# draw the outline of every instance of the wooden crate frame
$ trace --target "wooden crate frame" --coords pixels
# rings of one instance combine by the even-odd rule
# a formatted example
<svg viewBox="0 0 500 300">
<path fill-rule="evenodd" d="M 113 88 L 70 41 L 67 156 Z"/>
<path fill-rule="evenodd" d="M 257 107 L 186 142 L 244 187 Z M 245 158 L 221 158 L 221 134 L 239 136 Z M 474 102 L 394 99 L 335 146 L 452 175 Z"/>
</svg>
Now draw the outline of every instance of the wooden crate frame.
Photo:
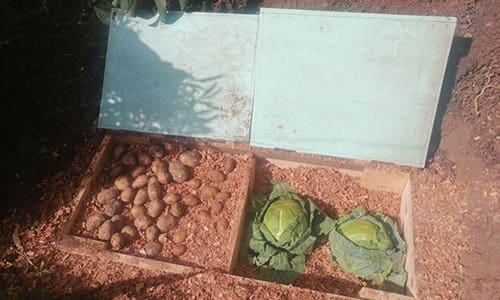
<svg viewBox="0 0 500 300">
<path fill-rule="evenodd" d="M 177 274 L 198 271 L 201 269 L 195 267 L 122 253 L 109 250 L 106 242 L 71 234 L 71 231 L 85 203 L 90 201 L 90 195 L 93 184 L 98 177 L 102 172 L 104 167 L 109 160 L 110 155 L 115 144 L 119 142 L 141 144 L 149 144 L 158 140 L 157 138 L 151 137 L 138 136 L 129 134 L 119 134 L 115 135 L 107 134 L 104 138 L 91 163 L 89 169 L 89 175 L 82 182 L 80 191 L 75 198 L 76 206 L 70 217 L 63 226 L 58 243 L 61 249 L 69 253 L 83 255 L 91 258 L 123 263 L 151 270 L 159 270 Z M 242 235 L 243 223 L 248 197 L 253 188 L 253 178 L 255 171 L 255 158 L 247 152 L 229 147 L 220 147 L 224 145 L 209 145 L 205 143 L 199 143 L 194 140 L 183 140 L 171 139 L 162 139 L 163 142 L 181 143 L 187 147 L 203 150 L 208 149 L 235 154 L 248 154 L 250 161 L 250 166 L 246 180 L 241 184 L 245 187 L 243 195 L 237 202 L 234 216 L 235 224 L 231 229 L 228 242 L 229 259 L 226 264 L 222 269 L 223 272 L 231 273 L 239 254 L 240 242 L 240 238 Z"/>
<path fill-rule="evenodd" d="M 69 253 L 83 255 L 91 258 L 127 264 L 146 269 L 178 274 L 196 272 L 202 270 L 193 267 L 111 251 L 107 249 L 106 243 L 88 238 L 72 235 L 71 230 L 84 203 L 89 200 L 90 192 L 93 183 L 101 173 L 116 141 L 123 141 L 131 143 L 147 144 L 155 141 L 179 143 L 194 147 L 198 149 L 207 149 L 236 154 L 246 154 L 266 159 L 281 168 L 292 168 L 301 166 L 334 168 L 342 173 L 350 176 L 359 182 L 361 186 L 370 190 L 386 191 L 398 194 L 401 199 L 398 223 L 403 232 L 403 236 L 407 244 L 407 254 L 405 264 L 405 268 L 408 273 L 408 278 L 406 288 L 406 295 L 402 295 L 365 287 L 361 288 L 357 298 L 342 296 L 314 291 L 330 299 L 363 299 L 380 300 L 385 299 L 404 300 L 417 299 L 417 286 L 415 268 L 415 257 L 413 227 L 413 202 L 411 192 L 411 183 L 409 174 L 397 171 L 390 171 L 365 167 L 366 163 L 355 161 L 348 163 L 331 157 L 303 154 L 282 150 L 251 147 L 247 144 L 200 140 L 177 137 L 170 137 L 150 135 L 146 136 L 124 133 L 113 133 L 105 136 L 90 165 L 88 175 L 82 182 L 80 191 L 75 198 L 76 206 L 68 221 L 64 224 L 57 244 L 63 250 Z M 249 195 L 253 189 L 255 170 L 255 161 L 252 162 L 247 179 L 243 184 L 247 185 L 246 198 L 239 201 L 236 210 L 236 225 L 232 228 L 230 236 L 230 243 L 234 245 L 230 254 L 231 259 L 225 271 L 230 275 L 238 257 L 241 239 L 245 222 L 245 212 Z M 275 283 L 246 278 L 258 284 L 268 286 Z M 304 288 L 286 286 L 300 291 Z"/>
</svg>

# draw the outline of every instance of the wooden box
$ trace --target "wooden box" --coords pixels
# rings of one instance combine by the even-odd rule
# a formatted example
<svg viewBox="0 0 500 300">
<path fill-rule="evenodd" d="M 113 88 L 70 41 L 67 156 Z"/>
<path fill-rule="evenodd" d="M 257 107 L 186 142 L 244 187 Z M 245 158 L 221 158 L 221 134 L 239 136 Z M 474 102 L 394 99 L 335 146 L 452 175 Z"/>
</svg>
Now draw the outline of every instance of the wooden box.
<svg viewBox="0 0 500 300">
<path fill-rule="evenodd" d="M 252 166 L 249 171 L 248 176 L 241 184 L 245 186 L 245 195 L 238 199 L 237 209 L 234 217 L 236 221 L 231 229 L 230 238 L 228 242 L 229 259 L 223 271 L 231 274 L 239 253 L 239 248 L 245 222 L 245 212 L 249 194 L 252 193 L 255 173 L 255 157 L 264 158 L 281 168 L 292 168 L 300 166 L 323 167 L 330 167 L 355 179 L 366 189 L 390 192 L 398 194 L 400 198 L 400 210 L 398 224 L 402 230 L 404 238 L 407 244 L 407 254 L 405 266 L 408 276 L 406 292 L 406 296 L 364 287 L 359 292 L 359 299 L 414 299 L 417 295 L 417 286 L 415 270 L 415 257 L 413 229 L 413 214 L 410 176 L 406 173 L 365 167 L 363 163 L 355 163 L 348 165 L 330 157 L 314 155 L 306 155 L 288 151 L 273 150 L 251 147 L 246 144 L 219 142 L 208 142 L 194 139 L 163 137 L 165 136 L 141 136 L 115 133 L 106 135 L 89 168 L 89 175 L 82 182 L 81 189 L 75 198 L 76 206 L 71 216 L 63 228 L 58 244 L 64 251 L 106 261 L 118 262 L 147 269 L 172 273 L 187 273 L 199 270 L 195 267 L 112 251 L 106 248 L 106 243 L 96 240 L 75 235 L 71 231 L 85 202 L 89 200 L 92 185 L 103 169 L 116 142 L 143 143 L 149 143 L 153 141 L 164 141 L 187 144 L 198 149 L 211 149 L 224 152 L 239 154 L 247 154 L 252 160 Z M 348 297 L 323 293 L 323 295 L 336 299 L 353 299 Z M 271 283 L 252 279 L 258 284 L 268 285 Z"/>
</svg>

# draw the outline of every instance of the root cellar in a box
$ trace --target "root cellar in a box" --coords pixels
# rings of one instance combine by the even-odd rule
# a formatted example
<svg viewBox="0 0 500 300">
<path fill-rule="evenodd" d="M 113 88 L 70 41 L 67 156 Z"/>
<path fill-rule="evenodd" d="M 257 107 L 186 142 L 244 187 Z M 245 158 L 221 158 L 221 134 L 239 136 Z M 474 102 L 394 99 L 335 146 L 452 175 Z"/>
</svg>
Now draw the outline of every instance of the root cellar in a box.
<svg viewBox="0 0 500 300">
<path fill-rule="evenodd" d="M 309 198 L 315 205 L 332 218 L 348 213 L 360 206 L 371 212 L 380 212 L 390 217 L 394 220 L 398 220 L 401 202 L 400 196 L 396 193 L 366 189 L 360 185 L 361 178 L 351 176 L 341 173 L 333 168 L 306 165 L 282 168 L 265 159 L 258 159 L 256 168 L 254 192 L 258 194 L 269 194 L 271 187 L 271 180 L 287 181 L 299 195 L 305 198 Z M 323 238 L 306 260 L 306 271 L 295 280 L 294 286 L 316 290 L 323 292 L 356 297 L 362 287 L 377 288 L 373 283 L 364 281 L 345 271 L 332 262 L 330 249 L 327 238 Z M 235 268 L 235 274 L 245 277 L 258 278 L 259 269 L 255 266 L 249 265 L 246 261 L 240 260 Z"/>
<path fill-rule="evenodd" d="M 148 144 L 128 144 L 122 141 L 111 141 L 107 146 L 107 157 L 100 173 L 91 184 L 87 199 L 82 199 L 81 208 L 69 233 L 84 240 L 101 241 L 107 251 L 152 259 L 195 268 L 208 268 L 229 272 L 234 259 L 233 254 L 238 242 L 238 232 L 233 229 L 239 228 L 239 213 L 244 207 L 249 187 L 249 174 L 253 174 L 254 159 L 248 154 L 231 154 L 208 149 L 189 149 L 183 144 L 168 143 Z"/>
</svg>

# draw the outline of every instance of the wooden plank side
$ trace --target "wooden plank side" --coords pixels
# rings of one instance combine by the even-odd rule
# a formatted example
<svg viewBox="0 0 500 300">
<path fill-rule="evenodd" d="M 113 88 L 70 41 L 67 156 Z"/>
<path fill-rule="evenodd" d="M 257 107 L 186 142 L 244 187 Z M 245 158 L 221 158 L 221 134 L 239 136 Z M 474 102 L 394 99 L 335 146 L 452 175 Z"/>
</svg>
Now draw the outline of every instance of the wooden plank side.
<svg viewBox="0 0 500 300">
<path fill-rule="evenodd" d="M 361 182 L 361 186 L 368 189 L 373 190 L 383 191 L 395 193 L 401 195 L 402 191 L 409 179 L 409 174 L 403 172 L 397 171 L 391 171 L 369 168 L 364 168 Z"/>
<path fill-rule="evenodd" d="M 362 287 L 358 294 L 358 297 L 362 299 L 377 300 L 414 300 L 415 298 L 408 296 L 388 292 L 365 287 Z"/>
<path fill-rule="evenodd" d="M 403 230 L 403 235 L 407 245 L 407 252 L 405 264 L 405 268 L 408 274 L 407 285 L 406 284 L 407 289 L 406 293 L 415 297 L 417 297 L 417 279 L 415 265 L 415 253 L 413 223 L 413 202 L 412 193 L 411 182 L 412 181 L 408 180 L 402 192 L 401 198 L 400 217 L 401 222 L 401 226 Z"/>
<path fill-rule="evenodd" d="M 93 183 L 97 177 L 101 172 L 107 160 L 112 149 L 112 136 L 108 133 L 103 139 L 92 161 L 91 162 L 82 182 L 78 193 L 74 201 L 76 203 L 75 208 L 67 222 L 63 224 L 61 234 L 65 235 L 69 234 L 77 217 L 81 210 L 84 202 L 86 201 L 90 193 L 91 189 Z"/>
</svg>

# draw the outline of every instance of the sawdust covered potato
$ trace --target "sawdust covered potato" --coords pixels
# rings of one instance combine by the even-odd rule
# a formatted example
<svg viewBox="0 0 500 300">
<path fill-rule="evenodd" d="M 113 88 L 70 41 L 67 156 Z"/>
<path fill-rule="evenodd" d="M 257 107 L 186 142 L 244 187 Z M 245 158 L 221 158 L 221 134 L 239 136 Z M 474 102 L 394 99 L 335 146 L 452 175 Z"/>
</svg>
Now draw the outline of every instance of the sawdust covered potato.
<svg viewBox="0 0 500 300">
<path fill-rule="evenodd" d="M 124 169 L 122 165 L 117 165 L 112 167 L 109 173 L 109 176 L 113 179 L 121 175 L 124 171 Z"/>
<path fill-rule="evenodd" d="M 118 160 L 124 155 L 127 150 L 127 146 L 123 144 L 118 144 L 113 150 L 113 158 L 114 160 Z"/>
<path fill-rule="evenodd" d="M 228 228 L 229 224 L 227 220 L 225 218 L 221 217 L 221 218 L 217 220 L 216 224 L 216 228 L 217 232 L 222 233 Z"/>
<path fill-rule="evenodd" d="M 212 186 L 204 186 L 201 190 L 201 194 L 202 198 L 209 199 L 213 199 L 219 192 L 220 191 L 216 188 Z"/>
<path fill-rule="evenodd" d="M 215 203 L 211 206 L 210 211 L 212 215 L 213 216 L 217 215 L 222 211 L 223 207 L 222 203 L 221 202 L 217 202 Z"/>
<path fill-rule="evenodd" d="M 162 212 L 164 208 L 164 204 L 162 201 L 156 200 L 154 200 L 150 202 L 148 206 L 148 215 L 154 218 L 158 217 Z"/>
<path fill-rule="evenodd" d="M 134 205 L 141 205 L 147 202 L 148 198 L 148 194 L 146 189 L 142 188 L 144 189 L 140 189 L 136 194 L 133 201 Z"/>
<path fill-rule="evenodd" d="M 89 217 L 86 222 L 85 225 L 86 230 L 91 231 L 92 231 L 100 227 L 106 220 L 106 216 L 100 213 L 96 213 L 98 214 L 94 214 Z"/>
<path fill-rule="evenodd" d="M 114 224 L 116 230 L 118 231 L 122 229 L 126 224 L 127 223 L 127 219 L 125 216 L 121 215 L 114 215 L 111 219 L 111 220 Z"/>
<path fill-rule="evenodd" d="M 171 174 L 172 178 L 175 182 L 181 183 L 186 181 L 189 179 L 190 173 L 188 167 L 187 167 L 179 161 L 178 160 L 174 160 L 169 164 L 168 169 L 169 173 Z"/>
<path fill-rule="evenodd" d="M 228 174 L 232 172 L 236 167 L 237 162 L 236 161 L 236 160 L 232 158 L 229 158 L 224 161 L 223 170 L 226 174 Z"/>
<path fill-rule="evenodd" d="M 140 215 L 134 219 L 134 225 L 140 230 L 144 230 L 149 227 L 152 223 L 152 221 L 150 217 L 146 215 Z"/>
<path fill-rule="evenodd" d="M 136 205 L 131 208 L 130 212 L 134 219 L 140 216 L 141 215 L 145 215 L 147 213 L 147 209 L 142 205 Z"/>
<path fill-rule="evenodd" d="M 124 247 L 126 243 L 126 237 L 121 233 L 115 233 L 111 236 L 110 243 L 111 245 L 113 250 L 118 250 Z"/>
<path fill-rule="evenodd" d="M 203 222 L 207 222 L 210 218 L 210 216 L 208 212 L 204 210 L 202 210 L 198 212 L 197 216 L 199 221 L 205 223 Z"/>
<path fill-rule="evenodd" d="M 158 237 L 160 233 L 159 229 L 154 225 L 151 225 L 146 229 L 145 234 L 147 241 L 153 241 L 157 240 Z"/>
<path fill-rule="evenodd" d="M 114 182 L 115 187 L 119 190 L 122 191 L 129 187 L 130 187 L 132 182 L 130 177 L 121 175 L 123 176 L 121 176 L 117 177 Z"/>
<path fill-rule="evenodd" d="M 162 191 L 161 186 L 156 177 L 150 177 L 147 186 L 147 192 L 149 199 L 153 201 L 156 200 L 160 200 L 162 195 Z"/>
<path fill-rule="evenodd" d="M 172 241 L 177 244 L 183 242 L 187 238 L 187 234 L 186 231 L 182 230 L 180 230 L 172 234 Z"/>
<path fill-rule="evenodd" d="M 114 225 L 112 221 L 111 220 L 107 220 L 99 227 L 97 237 L 101 240 L 106 240 L 106 241 L 110 239 L 112 235 L 115 231 Z"/>
<path fill-rule="evenodd" d="M 195 179 L 197 178 L 193 179 L 192 179 L 186 182 L 187 186 L 191 188 L 192 189 L 198 189 L 201 185 L 202 183 L 200 179 Z"/>
<path fill-rule="evenodd" d="M 148 182 L 149 178 L 148 176 L 143 174 L 136 177 L 132 183 L 132 187 L 138 189 L 140 189 L 146 186 Z"/>
<path fill-rule="evenodd" d="M 102 190 L 97 196 L 97 202 L 101 204 L 105 204 L 118 197 L 119 193 L 119 191 L 113 188 L 109 188 L 109 189 Z"/>
<path fill-rule="evenodd" d="M 229 192 L 219 192 L 215 197 L 216 200 L 224 202 L 225 201 L 229 199 L 230 199 L 231 195 Z"/>
<path fill-rule="evenodd" d="M 189 167 L 194 167 L 199 165 L 201 161 L 202 157 L 200 153 L 196 151 L 192 150 L 191 151 L 187 151 L 181 154 L 179 157 L 180 162 L 185 165 Z"/>
<path fill-rule="evenodd" d="M 125 236 L 128 241 L 132 241 L 138 238 L 139 236 L 137 229 L 135 227 L 128 225 L 127 225 L 122 228 L 121 233 Z"/>
<path fill-rule="evenodd" d="M 161 252 L 163 247 L 161 243 L 153 241 L 150 241 L 152 242 L 148 242 L 144 247 L 144 250 L 147 256 L 152 257 L 159 255 Z"/>
<path fill-rule="evenodd" d="M 152 157 L 161 158 L 164 156 L 165 156 L 165 152 L 166 152 L 164 147 L 160 145 L 156 144 L 152 145 L 151 145 L 148 150 L 148 154 L 152 156 Z"/>
<path fill-rule="evenodd" d="M 136 155 L 132 152 L 128 152 L 122 157 L 121 161 L 124 167 L 128 168 L 126 169 L 131 169 L 135 167 L 137 164 L 137 160 Z"/>
<path fill-rule="evenodd" d="M 130 173 L 132 178 L 135 178 L 146 173 L 146 168 L 143 166 L 136 166 Z"/>
<path fill-rule="evenodd" d="M 136 194 L 136 190 L 134 188 L 128 187 L 121 192 L 120 197 L 123 202 L 128 203 L 132 202 Z"/>
<path fill-rule="evenodd" d="M 146 167 L 151 165 L 152 164 L 152 160 L 151 156 L 145 153 L 140 153 L 138 156 L 138 158 L 139 164 Z"/>
<path fill-rule="evenodd" d="M 225 181 L 226 179 L 226 177 L 224 173 L 218 170 L 209 170 L 207 174 L 208 179 L 215 183 L 221 183 Z"/>
<path fill-rule="evenodd" d="M 172 192 L 167 192 L 167 193 L 163 198 L 163 200 L 166 204 L 171 205 L 175 203 L 180 201 L 181 197 L 179 194 Z"/>
<path fill-rule="evenodd" d="M 121 213 L 122 209 L 123 209 L 123 205 L 121 201 L 114 199 L 108 203 L 104 205 L 104 212 L 106 215 L 111 217 L 117 214 Z"/>
<path fill-rule="evenodd" d="M 158 229 L 160 229 L 161 232 L 167 232 L 176 226 L 178 222 L 178 219 L 175 217 L 171 215 L 163 215 L 159 217 L 156 225 Z"/>
<path fill-rule="evenodd" d="M 173 203 L 170 207 L 170 211 L 169 209 L 170 214 L 171 214 L 176 217 L 180 217 L 184 215 L 185 211 L 184 207 L 181 203 L 175 202 L 177 203 Z"/>
<path fill-rule="evenodd" d="M 199 199 L 195 195 L 189 194 L 191 195 L 184 196 L 182 200 L 182 201 L 185 205 L 190 206 L 190 207 L 195 206 L 199 204 Z"/>
<path fill-rule="evenodd" d="M 187 249 L 185 245 L 183 244 L 177 244 L 173 246 L 171 252 L 172 250 L 172 254 L 176 256 L 179 256 L 185 253 Z"/>
</svg>

